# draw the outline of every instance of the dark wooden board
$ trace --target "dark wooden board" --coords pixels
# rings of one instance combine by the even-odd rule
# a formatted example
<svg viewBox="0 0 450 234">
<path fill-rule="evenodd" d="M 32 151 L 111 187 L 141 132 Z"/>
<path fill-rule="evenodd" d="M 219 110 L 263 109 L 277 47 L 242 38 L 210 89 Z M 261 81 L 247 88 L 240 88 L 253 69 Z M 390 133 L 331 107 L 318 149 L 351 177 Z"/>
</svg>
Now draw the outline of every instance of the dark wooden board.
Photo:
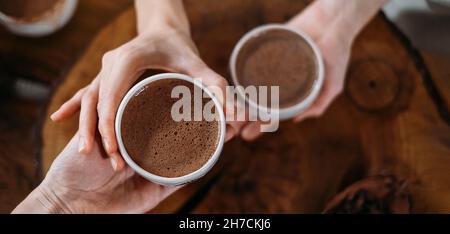
<svg viewBox="0 0 450 234">
<path fill-rule="evenodd" d="M 413 51 L 407 41 L 380 15 L 373 20 L 355 42 L 348 73 L 345 92 L 339 97 L 321 118 L 308 120 L 296 125 L 289 122 L 284 123 L 278 133 L 266 135 L 251 144 L 236 139 L 227 144 L 216 170 L 200 182 L 192 184 L 163 203 L 158 212 L 232 213 L 239 212 L 251 213 L 262 212 L 275 213 L 320 212 L 331 197 L 350 184 L 366 176 L 381 173 L 394 175 L 401 180 L 407 180 L 413 196 L 413 212 L 450 212 L 450 130 L 446 116 L 447 108 L 438 102 L 443 99 L 436 91 L 432 80 L 417 53 Z M 306 1 L 273 0 L 257 1 L 222 1 L 218 5 L 216 1 L 196 0 L 186 2 L 194 38 L 205 61 L 218 72 L 227 77 L 228 58 L 235 43 L 246 31 L 260 24 L 271 22 L 283 22 L 304 8 Z M 47 115 L 90 81 L 100 69 L 100 60 L 103 53 L 127 41 L 135 35 L 133 10 L 131 8 L 103 30 L 71 69 L 65 80 L 57 89 L 49 105 Z M 67 123 L 56 125 L 46 120 L 43 131 L 43 164 L 46 169 L 76 130 L 78 121 L 76 117 Z"/>
</svg>

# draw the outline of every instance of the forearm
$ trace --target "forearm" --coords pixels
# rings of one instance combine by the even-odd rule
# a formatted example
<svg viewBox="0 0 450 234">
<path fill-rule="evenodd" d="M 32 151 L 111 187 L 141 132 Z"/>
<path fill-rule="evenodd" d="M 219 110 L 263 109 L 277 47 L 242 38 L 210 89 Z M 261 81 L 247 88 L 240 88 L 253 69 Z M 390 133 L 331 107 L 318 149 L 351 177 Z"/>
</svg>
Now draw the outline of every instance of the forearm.
<svg viewBox="0 0 450 234">
<path fill-rule="evenodd" d="M 170 27 L 179 30 L 183 31 L 185 33 L 190 34 L 189 22 L 184 8 L 182 0 L 135 0 L 135 6 L 137 14 L 137 25 L 139 34 L 146 32 L 150 30 L 157 30 L 161 28 Z"/>
<path fill-rule="evenodd" d="M 313 24 L 317 28 L 308 30 L 309 31 L 325 30 L 327 32 L 340 37 L 343 39 L 352 41 L 388 0 L 316 0 L 303 12 L 297 16 L 292 20 L 295 25 L 296 21 L 321 22 L 322 25 Z M 309 24 L 302 24 L 307 28 Z"/>
</svg>

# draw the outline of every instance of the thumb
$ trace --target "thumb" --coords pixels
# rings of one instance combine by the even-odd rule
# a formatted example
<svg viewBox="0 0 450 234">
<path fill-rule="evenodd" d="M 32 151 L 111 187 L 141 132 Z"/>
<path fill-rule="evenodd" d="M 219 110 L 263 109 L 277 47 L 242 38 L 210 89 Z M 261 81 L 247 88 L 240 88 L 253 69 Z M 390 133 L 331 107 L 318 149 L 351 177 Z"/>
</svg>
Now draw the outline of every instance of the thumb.
<svg viewBox="0 0 450 234">
<path fill-rule="evenodd" d="M 227 125 L 226 136 L 225 135 L 226 141 L 230 140 L 235 136 L 239 134 L 241 128 L 243 127 L 244 123 L 236 121 L 235 114 L 236 106 L 234 102 L 230 102 L 226 97 L 228 95 L 227 90 L 228 83 L 226 79 L 222 76 L 217 73 L 210 68 L 202 61 L 198 58 L 194 66 L 190 66 L 190 69 L 186 70 L 186 73 L 195 79 L 200 81 L 218 98 L 221 103 L 223 107 L 226 118 Z"/>
</svg>

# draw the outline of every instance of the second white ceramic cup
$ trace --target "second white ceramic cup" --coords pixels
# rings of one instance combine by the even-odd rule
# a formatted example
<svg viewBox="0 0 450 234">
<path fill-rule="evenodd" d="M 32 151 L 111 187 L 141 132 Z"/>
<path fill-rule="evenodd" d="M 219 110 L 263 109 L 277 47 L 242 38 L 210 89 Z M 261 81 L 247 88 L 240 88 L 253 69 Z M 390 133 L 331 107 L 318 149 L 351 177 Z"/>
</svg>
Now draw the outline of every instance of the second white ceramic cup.
<svg viewBox="0 0 450 234">
<path fill-rule="evenodd" d="M 257 27 L 250 31 L 242 37 L 233 50 L 230 61 L 230 71 L 234 85 L 238 86 L 240 85 L 236 70 L 237 60 L 243 46 L 252 39 L 261 35 L 270 30 L 286 30 L 294 33 L 299 36 L 299 38 L 307 43 L 313 51 L 317 62 L 317 79 L 312 88 L 311 92 L 305 99 L 294 105 L 289 107 L 276 109 L 270 109 L 255 102 L 245 96 L 245 93 L 238 89 L 238 94 L 240 99 L 245 101 L 254 111 L 251 113 L 257 113 L 258 110 L 262 110 L 265 113 L 277 113 L 272 116 L 278 116 L 279 120 L 284 120 L 293 118 L 308 108 L 316 99 L 319 95 L 324 82 L 324 62 L 320 50 L 313 40 L 305 33 L 297 30 L 292 29 L 286 26 L 278 24 L 268 24 Z"/>
<path fill-rule="evenodd" d="M 0 24 L 4 25 L 8 30 L 15 34 L 23 36 L 34 37 L 38 37 L 45 36 L 51 34 L 60 29 L 67 24 L 74 14 L 77 8 L 78 0 L 64 0 L 59 7 L 59 4 L 56 9 L 35 20 L 31 21 L 23 21 L 9 16 L 5 14 L 0 11 Z"/>
<path fill-rule="evenodd" d="M 200 178 L 210 171 L 220 156 L 225 140 L 226 123 L 222 105 L 209 89 L 200 82 L 186 75 L 174 73 L 164 73 L 149 77 L 143 80 L 130 89 L 123 99 L 119 107 L 116 115 L 115 124 L 116 137 L 118 142 L 120 152 L 124 159 L 130 167 L 143 177 L 153 182 L 163 185 L 174 186 L 188 183 L 196 180 Z M 123 113 L 130 99 L 134 96 L 147 85 L 153 82 L 166 79 L 177 79 L 186 81 L 192 83 L 206 93 L 213 101 L 219 116 L 219 140 L 215 151 L 208 161 L 199 169 L 189 174 L 179 177 L 164 177 L 153 174 L 143 169 L 136 163 L 133 160 L 127 152 L 124 145 L 121 133 L 121 125 Z"/>
</svg>

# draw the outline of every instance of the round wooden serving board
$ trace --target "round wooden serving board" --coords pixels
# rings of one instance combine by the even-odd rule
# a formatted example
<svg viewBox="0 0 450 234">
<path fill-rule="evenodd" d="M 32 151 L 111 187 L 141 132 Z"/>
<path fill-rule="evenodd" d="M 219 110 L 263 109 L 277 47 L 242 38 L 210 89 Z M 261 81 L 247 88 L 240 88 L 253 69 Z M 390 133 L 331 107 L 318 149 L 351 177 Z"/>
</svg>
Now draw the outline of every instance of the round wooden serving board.
<svg viewBox="0 0 450 234">
<path fill-rule="evenodd" d="M 408 43 L 380 14 L 366 28 L 355 42 L 344 93 L 338 98 L 322 117 L 308 120 L 296 125 L 285 121 L 277 133 L 265 135 L 256 141 L 249 143 L 236 139 L 226 144 L 219 163 L 207 177 L 184 188 L 162 203 L 154 212 L 233 213 L 239 212 L 248 213 L 299 213 L 320 212 L 330 198 L 350 184 L 366 176 L 376 174 L 392 174 L 401 180 L 407 180 L 413 201 L 412 212 L 450 212 L 450 133 L 448 111 L 442 104 L 431 79 L 417 54 L 411 49 Z M 225 77 L 229 77 L 227 70 L 228 60 L 232 49 L 241 36 L 254 27 L 265 23 L 284 22 L 304 8 L 308 1 L 290 0 L 252 0 L 246 1 L 230 0 L 224 1 L 192 0 L 186 2 L 194 39 L 206 63 Z M 130 8 L 100 32 L 68 74 L 67 78 L 56 90 L 49 106 L 47 116 L 54 111 L 80 88 L 88 84 L 99 73 L 102 54 L 128 41 L 136 35 L 134 10 Z M 78 117 L 62 124 L 55 124 L 48 120 L 44 123 L 42 157 L 44 173 L 78 128 Z"/>
</svg>

